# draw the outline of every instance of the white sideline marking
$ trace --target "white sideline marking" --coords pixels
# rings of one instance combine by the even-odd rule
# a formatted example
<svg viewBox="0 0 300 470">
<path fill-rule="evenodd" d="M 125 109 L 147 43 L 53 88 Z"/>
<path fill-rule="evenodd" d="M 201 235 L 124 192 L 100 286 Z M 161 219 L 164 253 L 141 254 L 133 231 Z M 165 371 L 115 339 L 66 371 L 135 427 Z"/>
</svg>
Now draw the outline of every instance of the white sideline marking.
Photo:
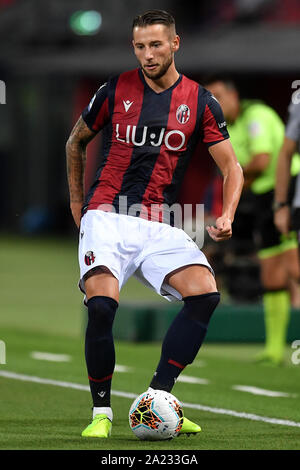
<svg viewBox="0 0 300 470">
<path fill-rule="evenodd" d="M 267 423 L 300 428 L 300 422 L 296 422 L 289 420 L 273 418 L 242 412 L 238 412 L 229 409 L 215 408 L 198 404 L 186 403 L 182 402 L 183 406 L 186 408 L 194 409 L 213 413 L 225 415 L 256 421 L 261 421 Z M 86 385 L 48 379 L 16 373 L 8 371 L 0 370 L 0 376 L 23 381 L 56 386 L 90 392 L 90 388 Z M 112 390 L 112 395 L 118 396 L 130 399 L 134 399 L 139 395 L 132 393 Z"/>
<path fill-rule="evenodd" d="M 35 351 L 30 352 L 30 357 L 37 360 L 42 360 L 54 362 L 70 362 L 71 360 L 71 356 L 66 354 L 57 354 L 45 352 Z"/>
<path fill-rule="evenodd" d="M 194 384 L 204 384 L 202 385 L 209 384 L 210 382 L 210 381 L 206 379 L 194 377 L 193 376 L 181 375 L 177 378 L 176 382 L 180 382 Z"/>
<path fill-rule="evenodd" d="M 271 397 L 291 397 L 293 398 L 297 397 L 297 394 L 292 394 L 283 392 L 267 390 L 252 386 L 248 386 L 236 385 L 231 388 L 235 390 L 236 390 L 250 393 L 256 395 L 261 395 Z"/>
<path fill-rule="evenodd" d="M 125 366 L 116 364 L 114 370 L 115 372 L 119 372 L 124 373 L 131 372 L 133 368 Z"/>
<path fill-rule="evenodd" d="M 37 360 L 42 360 L 54 362 L 70 362 L 72 359 L 70 355 L 64 354 L 57 354 L 45 352 L 36 351 L 32 351 L 29 356 Z M 116 364 L 115 367 L 115 372 L 125 373 L 127 372 L 131 372 L 132 368 L 125 366 Z"/>
</svg>

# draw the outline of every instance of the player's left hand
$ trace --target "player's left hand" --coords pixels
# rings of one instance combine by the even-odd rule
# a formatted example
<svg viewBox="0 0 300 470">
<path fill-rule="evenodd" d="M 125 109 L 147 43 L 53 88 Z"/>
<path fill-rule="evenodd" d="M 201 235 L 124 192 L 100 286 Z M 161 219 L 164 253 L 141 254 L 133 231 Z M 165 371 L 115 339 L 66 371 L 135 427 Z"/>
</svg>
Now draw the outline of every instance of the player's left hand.
<svg viewBox="0 0 300 470">
<path fill-rule="evenodd" d="M 225 216 L 222 216 L 218 218 L 217 217 L 215 226 L 207 226 L 206 229 L 208 233 L 213 240 L 217 242 L 227 240 L 232 237 L 232 224 L 231 219 Z"/>
</svg>

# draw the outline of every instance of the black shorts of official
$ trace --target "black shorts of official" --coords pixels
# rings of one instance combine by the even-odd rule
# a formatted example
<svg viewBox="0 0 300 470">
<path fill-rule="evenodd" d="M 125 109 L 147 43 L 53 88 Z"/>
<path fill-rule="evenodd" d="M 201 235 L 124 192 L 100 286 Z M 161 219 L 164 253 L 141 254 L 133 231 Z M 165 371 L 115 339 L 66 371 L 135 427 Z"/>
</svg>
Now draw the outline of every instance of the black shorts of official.
<svg viewBox="0 0 300 470">
<path fill-rule="evenodd" d="M 254 208 L 256 216 L 254 223 L 254 238 L 257 250 L 261 250 L 275 246 L 280 245 L 281 241 L 281 233 L 277 229 L 274 223 L 274 213 L 272 209 L 272 205 L 274 200 L 274 192 L 273 190 L 263 194 L 255 194 L 254 201 L 255 201 Z"/>
<path fill-rule="evenodd" d="M 300 208 L 292 208 L 291 213 L 292 228 L 297 232 L 298 249 L 299 257 L 300 260 Z"/>
<path fill-rule="evenodd" d="M 272 207 L 274 200 L 274 189 L 263 194 L 254 194 L 254 207 L 256 215 L 254 225 L 254 237 L 256 244 L 258 250 L 280 245 L 282 242 L 284 237 L 277 229 L 274 223 L 274 213 Z M 300 221 L 299 217 L 300 213 L 300 208 L 298 214 L 292 212 L 290 231 L 296 230 L 300 230 Z M 293 198 L 295 187 L 296 177 L 291 178 L 288 199 L 290 205 Z"/>
<path fill-rule="evenodd" d="M 292 208 L 291 211 L 291 221 L 292 229 L 297 231 L 298 233 L 300 230 L 300 208 Z"/>
</svg>

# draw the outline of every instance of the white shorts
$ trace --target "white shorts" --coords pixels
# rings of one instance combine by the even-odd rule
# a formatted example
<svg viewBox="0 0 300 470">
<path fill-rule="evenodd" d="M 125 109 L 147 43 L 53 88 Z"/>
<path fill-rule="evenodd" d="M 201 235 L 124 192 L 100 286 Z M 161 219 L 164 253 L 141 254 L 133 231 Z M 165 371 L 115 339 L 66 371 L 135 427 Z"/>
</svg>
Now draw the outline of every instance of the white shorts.
<svg viewBox="0 0 300 470">
<path fill-rule="evenodd" d="M 90 270 L 98 266 L 106 266 L 118 280 L 120 290 L 129 278 L 133 275 L 146 286 L 154 290 L 160 295 L 171 301 L 183 299 L 179 292 L 164 282 L 165 276 L 175 270 L 186 265 L 198 264 L 206 266 L 213 273 L 212 269 L 205 256 L 192 239 L 181 229 L 170 226 L 164 223 L 149 221 L 141 218 L 97 210 L 91 210 L 86 212 L 81 221 L 79 239 L 80 288 L 84 293 L 84 284 L 83 277 Z"/>
</svg>

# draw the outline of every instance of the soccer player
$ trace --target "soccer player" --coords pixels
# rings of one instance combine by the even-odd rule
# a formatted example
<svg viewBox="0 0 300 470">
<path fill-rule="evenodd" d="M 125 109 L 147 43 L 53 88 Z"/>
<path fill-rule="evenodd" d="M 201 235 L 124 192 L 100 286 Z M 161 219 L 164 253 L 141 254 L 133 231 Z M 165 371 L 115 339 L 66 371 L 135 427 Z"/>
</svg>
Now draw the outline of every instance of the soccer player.
<svg viewBox="0 0 300 470">
<path fill-rule="evenodd" d="M 293 156 L 297 150 L 300 152 L 300 103 L 296 95 L 288 108 L 289 115 L 285 130 L 285 134 L 284 141 L 279 154 L 276 175 L 275 197 L 274 204 L 274 222 L 277 228 L 282 234 L 286 235 L 290 232 L 291 226 L 298 232 L 298 248 L 300 241 L 300 172 L 297 177 L 295 194 L 292 203 L 293 215 L 291 218 L 291 211 L 289 202 L 289 188 L 291 177 L 291 173 L 290 169 Z"/>
<path fill-rule="evenodd" d="M 79 251 L 80 283 L 88 309 L 88 323 L 86 332 L 85 355 L 93 405 L 93 420 L 81 435 L 89 437 L 107 438 L 111 432 L 113 415 L 110 402 L 111 382 L 115 364 L 115 355 L 112 328 L 119 300 L 119 291 L 133 273 L 139 280 L 169 300 L 183 300 L 183 306 L 166 333 L 162 346 L 160 361 L 150 383 L 151 388 L 171 392 L 177 377 L 186 366 L 193 362 L 204 339 L 210 319 L 220 299 L 212 269 L 204 255 L 184 231 L 167 222 L 168 209 L 176 200 L 176 195 L 191 155 L 199 139 L 205 143 L 224 177 L 223 213 L 212 226 L 207 227 L 208 234 L 217 242 L 229 239 L 232 234 L 232 223 L 243 185 L 242 171 L 232 148 L 221 108 L 210 92 L 177 71 L 173 56 L 179 48 L 180 39 L 175 30 L 175 21 L 169 13 L 159 10 L 151 10 L 133 20 L 133 48 L 140 68 L 125 72 L 111 79 L 99 88 L 73 129 L 66 145 L 70 204 L 75 223 L 80 229 Z M 102 159 L 93 184 L 85 200 L 83 183 L 86 146 L 102 128 L 105 138 Z M 200 426 L 184 418 L 181 433 L 200 432 Z M 163 213 L 158 209 L 164 207 Z"/>
<path fill-rule="evenodd" d="M 299 266 L 296 254 L 297 246 L 296 240 L 289 236 L 282 237 L 273 222 L 273 207 L 276 165 L 279 151 L 284 137 L 284 126 L 279 116 L 273 109 L 262 102 L 255 100 L 241 100 L 233 81 L 219 77 L 211 77 L 206 83 L 207 88 L 211 91 L 221 104 L 227 122 L 233 148 L 237 153 L 239 161 L 243 169 L 246 188 L 250 188 L 255 198 L 256 230 L 256 238 L 261 271 L 261 279 L 264 290 L 263 299 L 266 338 L 264 351 L 258 355 L 257 359 L 271 365 L 279 365 L 283 360 L 290 306 L 289 282 L 296 284 L 299 276 Z M 294 175 L 299 172 L 299 159 L 295 154 L 291 170 Z M 287 200 L 282 198 L 281 203 Z"/>
</svg>

